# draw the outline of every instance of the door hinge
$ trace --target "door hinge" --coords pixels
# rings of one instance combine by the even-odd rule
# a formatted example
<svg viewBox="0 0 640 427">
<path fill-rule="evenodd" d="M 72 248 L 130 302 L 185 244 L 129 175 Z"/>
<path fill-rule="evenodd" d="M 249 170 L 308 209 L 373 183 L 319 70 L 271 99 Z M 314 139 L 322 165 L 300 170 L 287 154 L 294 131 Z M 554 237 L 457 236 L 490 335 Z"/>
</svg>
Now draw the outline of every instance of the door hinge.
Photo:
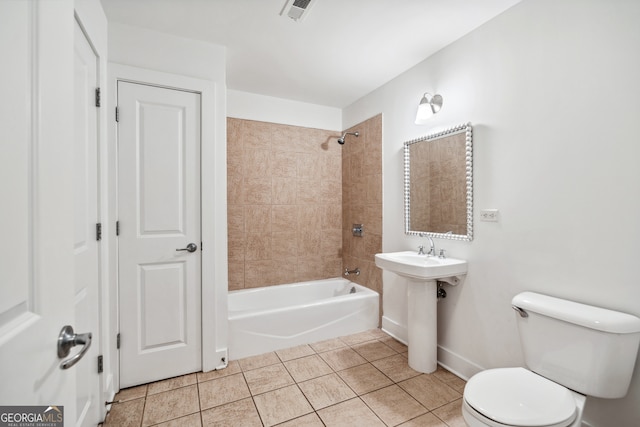
<svg viewBox="0 0 640 427">
<path fill-rule="evenodd" d="M 120 226 L 119 221 L 116 221 L 116 236 L 119 236 L 120 232 Z"/>
<path fill-rule="evenodd" d="M 103 355 L 99 355 L 97 358 L 98 370 L 98 374 L 103 373 Z"/>
<path fill-rule="evenodd" d="M 117 349 L 120 349 L 121 341 L 121 335 L 122 334 L 118 333 L 116 339 L 116 345 Z"/>
<path fill-rule="evenodd" d="M 102 227 L 101 223 L 97 223 L 96 226 L 96 240 L 99 241 L 102 239 Z"/>
<path fill-rule="evenodd" d="M 95 105 L 96 107 L 100 107 L 101 105 L 101 97 L 100 99 L 101 92 L 99 87 L 95 89 Z"/>
<path fill-rule="evenodd" d="M 119 122 L 119 108 L 117 105 L 115 108 L 115 118 L 116 122 Z"/>
</svg>

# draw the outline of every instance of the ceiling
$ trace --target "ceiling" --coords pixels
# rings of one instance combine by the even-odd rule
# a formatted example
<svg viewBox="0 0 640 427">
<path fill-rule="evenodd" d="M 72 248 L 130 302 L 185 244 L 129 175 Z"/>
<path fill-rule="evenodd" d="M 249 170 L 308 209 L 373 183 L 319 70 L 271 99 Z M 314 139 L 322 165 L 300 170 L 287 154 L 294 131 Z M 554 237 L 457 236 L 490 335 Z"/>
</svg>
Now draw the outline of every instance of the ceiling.
<svg viewBox="0 0 640 427">
<path fill-rule="evenodd" d="M 315 0 L 303 20 L 295 21 L 280 14 L 287 0 L 100 0 L 109 21 L 132 25 L 225 46 L 227 50 L 227 88 L 236 90 L 333 107 L 344 108 L 520 1 L 510 0 Z"/>
</svg>

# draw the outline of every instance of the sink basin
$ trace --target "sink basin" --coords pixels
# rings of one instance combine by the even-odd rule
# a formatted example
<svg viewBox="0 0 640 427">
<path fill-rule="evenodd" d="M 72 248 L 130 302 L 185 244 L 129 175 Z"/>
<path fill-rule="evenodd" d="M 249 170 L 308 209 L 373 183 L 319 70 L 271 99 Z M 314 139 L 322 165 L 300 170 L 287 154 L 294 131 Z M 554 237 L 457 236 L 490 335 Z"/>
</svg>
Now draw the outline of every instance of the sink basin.
<svg viewBox="0 0 640 427">
<path fill-rule="evenodd" d="M 436 280 L 466 274 L 467 272 L 467 261 L 451 258 L 441 258 L 424 255 L 419 255 L 414 251 L 400 251 L 402 252 L 382 253 L 375 255 L 375 262 L 378 267 L 387 270 L 404 277 L 412 279 L 425 280 Z"/>
</svg>

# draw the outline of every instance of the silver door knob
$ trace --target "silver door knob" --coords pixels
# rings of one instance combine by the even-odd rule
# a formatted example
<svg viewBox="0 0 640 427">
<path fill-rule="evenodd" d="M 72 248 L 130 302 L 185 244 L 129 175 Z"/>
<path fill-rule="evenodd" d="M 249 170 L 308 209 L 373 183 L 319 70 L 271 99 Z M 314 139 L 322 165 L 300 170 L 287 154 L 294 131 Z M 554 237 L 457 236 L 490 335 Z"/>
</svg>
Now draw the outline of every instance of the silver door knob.
<svg viewBox="0 0 640 427">
<path fill-rule="evenodd" d="M 68 359 L 63 361 L 60 365 L 60 369 L 68 369 L 76 364 L 87 352 L 91 346 L 92 338 L 92 334 L 90 333 L 76 334 L 70 325 L 66 325 L 62 329 L 59 335 L 58 340 L 57 353 L 59 358 L 63 358 L 69 355 L 71 348 L 79 344 L 83 346 L 80 352 Z"/>
<path fill-rule="evenodd" d="M 190 243 L 185 247 L 187 248 L 177 249 L 175 250 L 177 251 L 182 251 L 195 252 L 197 249 L 197 245 L 194 243 Z"/>
</svg>

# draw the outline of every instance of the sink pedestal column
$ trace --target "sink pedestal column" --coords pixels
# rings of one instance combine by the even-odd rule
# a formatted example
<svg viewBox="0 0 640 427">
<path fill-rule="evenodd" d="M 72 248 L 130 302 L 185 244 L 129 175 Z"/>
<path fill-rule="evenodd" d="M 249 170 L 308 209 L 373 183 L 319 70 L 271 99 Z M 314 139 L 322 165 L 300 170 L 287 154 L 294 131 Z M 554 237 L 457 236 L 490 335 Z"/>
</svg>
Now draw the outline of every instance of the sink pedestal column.
<svg viewBox="0 0 640 427">
<path fill-rule="evenodd" d="M 411 368 L 422 373 L 431 373 L 437 369 L 437 284 L 435 280 L 416 280 L 408 279 L 408 363 Z"/>
</svg>

